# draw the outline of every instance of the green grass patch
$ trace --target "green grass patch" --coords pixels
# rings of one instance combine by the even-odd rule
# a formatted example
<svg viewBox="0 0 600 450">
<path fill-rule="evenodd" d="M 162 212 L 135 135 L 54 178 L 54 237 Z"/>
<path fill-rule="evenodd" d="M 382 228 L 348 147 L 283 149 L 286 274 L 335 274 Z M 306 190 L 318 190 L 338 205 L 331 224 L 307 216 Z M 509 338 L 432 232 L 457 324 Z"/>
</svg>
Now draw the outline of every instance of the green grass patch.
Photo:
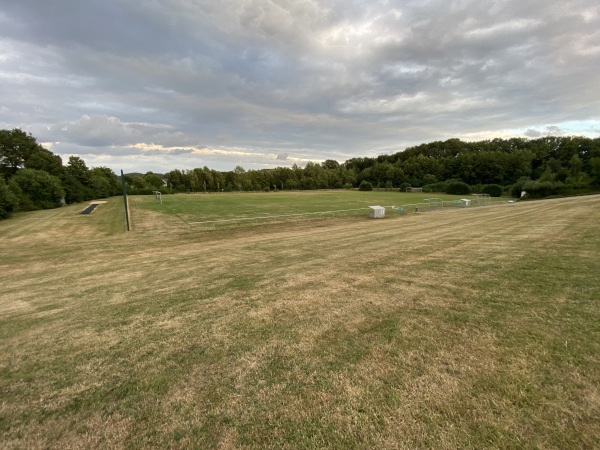
<svg viewBox="0 0 600 450">
<path fill-rule="evenodd" d="M 425 199 L 439 198 L 445 201 L 457 200 L 462 197 L 443 194 L 431 194 L 403 193 L 388 191 L 377 191 L 365 192 L 346 190 L 342 191 L 288 192 L 284 191 L 264 193 L 177 194 L 163 196 L 162 205 L 151 196 L 135 196 L 131 197 L 133 207 L 154 211 L 176 216 L 188 222 L 219 220 L 247 217 L 256 217 L 314 213 L 359 209 L 374 205 L 378 205 L 388 207 L 423 203 Z M 357 214 L 367 215 L 366 211 Z M 392 214 L 391 209 L 387 214 Z"/>
</svg>

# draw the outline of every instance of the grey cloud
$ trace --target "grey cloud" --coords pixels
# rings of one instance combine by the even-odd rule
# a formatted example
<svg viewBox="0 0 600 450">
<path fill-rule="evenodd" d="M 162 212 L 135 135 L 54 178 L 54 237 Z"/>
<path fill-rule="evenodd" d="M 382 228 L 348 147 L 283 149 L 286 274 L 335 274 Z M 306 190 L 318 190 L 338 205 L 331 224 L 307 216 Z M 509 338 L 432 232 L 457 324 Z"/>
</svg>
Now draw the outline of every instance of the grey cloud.
<svg viewBox="0 0 600 450">
<path fill-rule="evenodd" d="M 289 156 L 287 153 L 280 153 L 282 154 L 277 154 L 275 158 L 276 160 L 283 161 L 287 160 Z"/>
<path fill-rule="evenodd" d="M 112 158 L 116 158 L 139 157 L 141 152 L 137 149 L 128 147 L 115 146 L 97 147 L 91 147 L 69 143 L 60 142 L 58 143 L 53 143 L 50 147 L 52 152 L 62 157 L 65 163 L 68 159 L 68 155 L 78 155 L 86 159 L 89 157 L 93 157 L 97 159 L 104 158 L 108 161 Z"/>
<path fill-rule="evenodd" d="M 525 136 L 532 138 L 537 138 L 542 136 L 543 134 L 539 130 L 528 128 L 524 133 Z"/>
<path fill-rule="evenodd" d="M 168 146 L 185 144 L 190 139 L 180 131 L 174 131 L 170 125 L 162 124 L 131 122 L 124 122 L 113 116 L 91 116 L 85 115 L 76 120 L 59 122 L 50 127 L 39 131 L 40 139 L 44 140 L 77 143 L 84 146 L 93 147 L 116 146 L 124 146 L 142 143 L 153 143 Z"/>
<path fill-rule="evenodd" d="M 171 148 L 230 146 L 256 149 L 256 154 L 288 154 L 290 159 L 309 154 L 314 159 L 340 159 L 402 149 L 406 145 L 452 137 L 514 132 L 526 135 L 560 132 L 545 126 L 585 120 L 592 122 L 586 129 L 598 130 L 600 99 L 595 85 L 600 66 L 600 9 L 593 0 L 575 0 L 567 5 L 557 1 L 451 1 L 405 2 L 391 0 L 385 4 L 355 0 L 313 2 L 253 0 L 203 1 L 165 0 L 143 3 L 133 1 L 41 2 L 26 0 L 5 5 L 0 20 L 0 122 L 30 130 L 42 140 L 90 148 L 124 147 L 140 143 Z M 162 162 L 196 164 L 195 155 L 173 152 Z M 241 163 L 243 157 L 203 156 L 203 161 L 222 165 Z M 272 164 L 286 160 L 256 156 L 244 164 Z M 159 150 L 141 152 L 138 158 L 166 158 Z"/>
<path fill-rule="evenodd" d="M 148 149 L 143 151 L 144 156 L 164 156 L 166 153 L 170 156 L 187 155 L 193 154 L 195 152 L 190 149 L 170 149 L 166 152 L 161 149 Z"/>
<path fill-rule="evenodd" d="M 546 134 L 551 135 L 559 135 L 564 133 L 566 131 L 556 126 L 551 125 L 553 126 L 546 126 L 545 130 Z"/>
<path fill-rule="evenodd" d="M 537 138 L 543 136 L 557 136 L 569 134 L 574 134 L 568 130 L 564 128 L 553 125 L 546 125 L 542 131 L 534 128 L 530 128 L 526 130 L 523 134 L 528 137 L 533 138 Z"/>
</svg>

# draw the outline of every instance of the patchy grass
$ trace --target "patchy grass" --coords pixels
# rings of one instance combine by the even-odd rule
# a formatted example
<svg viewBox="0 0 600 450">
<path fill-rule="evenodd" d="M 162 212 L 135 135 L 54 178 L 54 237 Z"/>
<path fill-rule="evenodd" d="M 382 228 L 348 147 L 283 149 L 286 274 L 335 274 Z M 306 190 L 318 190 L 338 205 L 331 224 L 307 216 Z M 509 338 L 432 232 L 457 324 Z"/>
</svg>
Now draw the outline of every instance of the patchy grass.
<svg viewBox="0 0 600 450">
<path fill-rule="evenodd" d="M 114 198 L 89 216 L 78 215 L 78 206 L 24 214 L 0 223 L 0 393 L 0 436 L 3 448 L 148 448 L 593 448 L 600 439 L 600 312 L 598 307 L 600 262 L 600 196 L 592 196 L 385 219 L 308 222 L 202 233 L 187 233 L 176 216 L 134 207 L 134 231 L 126 234 L 121 200 Z M 260 194 L 271 199 L 280 193 Z"/>
</svg>

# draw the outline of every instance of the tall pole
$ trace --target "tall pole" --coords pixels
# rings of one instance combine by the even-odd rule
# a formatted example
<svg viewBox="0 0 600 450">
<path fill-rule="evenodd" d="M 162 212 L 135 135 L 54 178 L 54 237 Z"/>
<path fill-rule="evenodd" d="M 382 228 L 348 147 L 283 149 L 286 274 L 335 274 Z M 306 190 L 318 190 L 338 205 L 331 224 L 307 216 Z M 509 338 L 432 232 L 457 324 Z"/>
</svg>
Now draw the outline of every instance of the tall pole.
<svg viewBox="0 0 600 450">
<path fill-rule="evenodd" d="M 127 227 L 127 231 L 130 231 L 129 215 L 128 208 L 127 196 L 126 191 L 125 178 L 122 170 L 121 169 L 122 193 L 123 191 L 124 202 L 126 221 Z"/>
</svg>

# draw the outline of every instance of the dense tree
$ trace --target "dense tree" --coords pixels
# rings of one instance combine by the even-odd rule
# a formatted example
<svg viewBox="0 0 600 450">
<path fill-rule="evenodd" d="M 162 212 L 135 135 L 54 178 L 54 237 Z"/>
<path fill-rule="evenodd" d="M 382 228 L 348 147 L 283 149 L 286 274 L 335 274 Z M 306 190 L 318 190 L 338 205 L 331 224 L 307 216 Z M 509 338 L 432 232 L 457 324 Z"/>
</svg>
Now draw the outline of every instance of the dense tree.
<svg viewBox="0 0 600 450">
<path fill-rule="evenodd" d="M 167 186 L 177 192 L 185 192 L 191 188 L 189 172 L 177 170 L 173 170 L 166 174 Z"/>
<path fill-rule="evenodd" d="M 332 170 L 337 169 L 341 166 L 340 165 L 338 161 L 327 159 L 329 160 L 326 160 L 321 164 L 324 169 L 328 169 Z"/>
<path fill-rule="evenodd" d="M 70 156 L 66 169 L 74 178 L 84 186 L 89 186 L 90 182 L 90 177 L 89 170 L 86 165 L 84 161 L 80 157 L 76 156 Z"/>
<path fill-rule="evenodd" d="M 26 161 L 32 156 L 34 152 L 39 151 L 41 147 L 33 136 L 19 129 L 11 130 L 0 130 L 0 170 L 5 178 L 10 178 L 17 173 L 18 170 L 23 167 Z"/>
<path fill-rule="evenodd" d="M 147 188 L 147 184 L 144 176 L 133 176 L 131 182 L 131 186 L 135 189 L 143 189 Z"/>
<path fill-rule="evenodd" d="M 565 182 L 573 187 L 578 188 L 582 188 L 588 186 L 590 183 L 590 177 L 587 173 L 583 172 L 583 168 L 584 164 L 578 154 L 574 154 L 569 161 L 569 174 L 565 180 Z"/>
<path fill-rule="evenodd" d="M 595 157 L 590 159 L 590 172 L 592 180 L 595 186 L 600 186 L 600 157 Z"/>
<path fill-rule="evenodd" d="M 220 174 L 225 177 L 226 189 L 261 190 L 265 188 L 290 189 L 321 189 L 357 186 L 363 181 L 388 189 L 392 186 L 398 188 L 408 184 L 416 187 L 427 186 L 428 190 L 446 188 L 447 184 L 442 180 L 457 180 L 472 186 L 479 192 L 487 185 L 510 187 L 523 177 L 563 183 L 577 189 L 583 188 L 596 178 L 592 173 L 592 159 L 600 156 L 600 144 L 598 139 L 580 138 L 559 138 L 551 137 L 532 140 L 518 138 L 489 140 L 477 142 L 463 142 L 457 139 L 422 144 L 391 155 L 380 155 L 375 158 L 353 158 L 341 164 L 333 160 L 327 160 L 318 165 L 309 161 L 303 169 L 297 166 L 253 171 L 246 171 L 239 166 L 232 172 Z M 206 176 L 206 168 L 203 182 L 208 184 L 208 191 L 216 189 L 210 179 L 217 179 L 215 173 Z"/>
<path fill-rule="evenodd" d="M 48 209 L 60 206 L 65 193 L 59 178 L 53 176 L 42 170 L 30 169 L 24 169 L 18 170 L 18 173 L 11 178 L 10 185 L 14 187 L 13 191 L 18 193 L 18 198 L 20 209 L 24 210 L 43 209 Z"/>
<path fill-rule="evenodd" d="M 14 210 L 28 210 L 60 206 L 63 202 L 70 203 L 111 196 L 120 193 L 120 183 L 111 169 L 104 167 L 89 169 L 81 157 L 71 156 L 67 165 L 63 166 L 61 158 L 37 143 L 34 137 L 19 129 L 12 130 L 0 130 L 0 179 L 3 183 L 0 187 L 0 219 L 5 218 Z"/>
<path fill-rule="evenodd" d="M 121 188 L 117 177 L 111 169 L 106 167 L 98 167 L 90 169 L 91 186 L 93 193 L 93 198 L 104 198 L 120 194 L 119 193 Z"/>
<path fill-rule="evenodd" d="M 0 219 L 5 219 L 9 217 L 18 204 L 17 198 L 16 197 L 6 184 L 3 178 L 4 177 L 0 177 Z"/>
<path fill-rule="evenodd" d="M 165 186 L 164 185 L 162 178 L 150 171 L 144 175 L 143 179 L 145 183 L 146 184 L 153 188 L 157 190 Z"/>
<path fill-rule="evenodd" d="M 61 178 L 61 184 L 65 191 L 65 201 L 69 204 L 81 202 L 92 198 L 89 189 L 84 187 L 69 171 L 65 170 Z"/>
<path fill-rule="evenodd" d="M 67 203 L 79 202 L 92 199 L 94 197 L 90 172 L 85 163 L 79 156 L 70 156 L 62 177 L 62 183 L 65 190 L 65 195 Z"/>
<path fill-rule="evenodd" d="M 359 172 L 365 170 L 365 169 L 373 166 L 376 160 L 372 158 L 367 158 L 361 157 L 363 158 L 354 158 L 347 160 L 344 164 L 345 167 L 349 169 L 354 169 Z"/>
<path fill-rule="evenodd" d="M 64 169 L 61 158 L 45 148 L 38 146 L 24 163 L 24 168 L 42 170 L 56 177 L 62 177 Z"/>
<path fill-rule="evenodd" d="M 576 178 L 581 174 L 583 167 L 583 163 L 581 159 L 577 154 L 573 154 L 569 161 L 569 175 L 574 178 Z"/>
</svg>

